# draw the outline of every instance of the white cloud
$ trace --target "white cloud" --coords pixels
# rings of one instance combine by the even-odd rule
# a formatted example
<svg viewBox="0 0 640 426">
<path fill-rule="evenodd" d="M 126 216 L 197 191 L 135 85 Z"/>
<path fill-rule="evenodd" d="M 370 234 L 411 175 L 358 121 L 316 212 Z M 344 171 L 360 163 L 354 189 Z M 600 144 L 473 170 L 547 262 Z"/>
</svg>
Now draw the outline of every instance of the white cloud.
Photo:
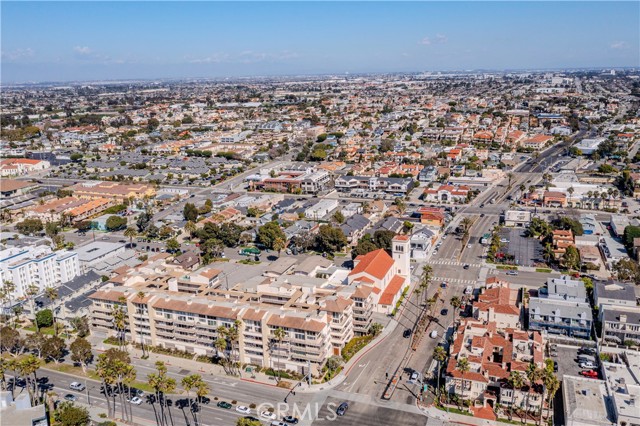
<svg viewBox="0 0 640 426">
<path fill-rule="evenodd" d="M 424 45 L 431 45 L 431 39 L 428 37 L 424 37 L 423 39 L 419 41 L 419 44 Z"/>
<path fill-rule="evenodd" d="M 86 56 L 91 54 L 93 50 L 86 46 L 75 46 L 73 49 L 73 50 L 76 54 Z"/>
<path fill-rule="evenodd" d="M 19 48 L 8 52 L 2 51 L 1 54 L 2 59 L 8 61 L 19 61 L 17 60 L 32 58 L 34 55 L 34 50 L 30 48 Z"/>
<path fill-rule="evenodd" d="M 437 34 L 436 37 L 436 42 L 441 43 L 445 43 L 449 40 L 448 39 L 445 35 L 441 34 Z"/>
<path fill-rule="evenodd" d="M 614 41 L 610 46 L 611 49 L 624 49 L 627 47 L 627 43 L 623 41 Z"/>
</svg>

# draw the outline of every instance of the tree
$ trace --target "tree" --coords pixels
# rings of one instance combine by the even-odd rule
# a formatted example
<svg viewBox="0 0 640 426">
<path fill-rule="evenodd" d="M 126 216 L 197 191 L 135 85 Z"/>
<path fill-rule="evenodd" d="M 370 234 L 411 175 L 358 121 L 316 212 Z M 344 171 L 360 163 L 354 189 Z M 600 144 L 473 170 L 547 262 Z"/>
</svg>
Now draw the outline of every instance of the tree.
<svg viewBox="0 0 640 426">
<path fill-rule="evenodd" d="M 132 243 L 133 237 L 134 239 L 137 235 L 137 232 L 135 228 L 131 227 L 127 227 L 123 234 L 125 237 L 129 238 L 130 241 L 129 246 L 130 248 L 133 247 Z"/>
<path fill-rule="evenodd" d="M 194 235 L 197 230 L 196 224 L 192 221 L 187 221 L 185 224 L 184 228 L 185 232 L 187 232 L 189 236 L 189 239 L 191 239 Z"/>
<path fill-rule="evenodd" d="M 16 230 L 24 235 L 32 235 L 41 232 L 44 228 L 43 222 L 39 219 L 26 219 L 16 225 Z"/>
<path fill-rule="evenodd" d="M 457 310 L 461 307 L 462 303 L 459 297 L 457 296 L 453 296 L 450 300 L 450 305 L 453 307 L 452 312 L 453 317 L 455 320 L 455 314 Z"/>
<path fill-rule="evenodd" d="M 468 359 L 465 357 L 460 357 L 457 361 L 456 367 L 459 372 L 461 373 L 462 389 L 462 398 L 464 401 L 465 391 L 464 393 L 465 387 L 465 382 L 464 377 L 466 373 L 470 371 L 470 365 Z"/>
<path fill-rule="evenodd" d="M 374 336 L 374 337 L 379 335 L 382 331 L 384 327 L 383 326 L 382 324 L 375 322 L 371 324 L 368 331 L 370 335 Z"/>
<path fill-rule="evenodd" d="M 58 405 L 54 415 L 55 420 L 61 424 L 61 426 L 87 426 L 90 422 L 90 416 L 88 411 L 86 408 L 77 406 L 67 400 Z"/>
<path fill-rule="evenodd" d="M 336 223 L 340 224 L 344 223 L 345 219 L 345 217 L 343 213 L 339 210 L 338 210 L 334 213 L 333 218 Z"/>
<path fill-rule="evenodd" d="M 180 243 L 178 242 L 176 238 L 172 238 L 166 241 L 166 249 L 168 253 L 174 253 L 179 251 L 181 247 Z"/>
<path fill-rule="evenodd" d="M 45 235 L 50 238 L 52 238 L 58 234 L 60 230 L 58 223 L 54 222 L 47 222 L 45 225 Z"/>
<path fill-rule="evenodd" d="M 379 249 L 379 247 L 373 242 L 370 234 L 367 234 L 361 238 L 358 243 L 356 247 L 353 248 L 352 253 L 352 257 L 355 259 L 357 256 L 366 254 L 372 251 Z"/>
<path fill-rule="evenodd" d="M 127 224 L 127 219 L 123 217 L 115 215 L 111 215 L 113 216 L 108 217 L 106 221 L 106 230 L 112 232 L 120 230 L 125 228 Z"/>
<path fill-rule="evenodd" d="M 77 222 L 72 226 L 77 229 L 79 233 L 83 234 L 91 230 L 92 224 L 91 226 L 91 221 L 85 220 Z"/>
<path fill-rule="evenodd" d="M 279 352 L 281 350 L 282 342 L 285 338 L 286 334 L 285 330 L 279 327 L 273 331 L 275 340 L 278 342 L 278 348 Z M 277 380 L 280 381 L 280 378 L 278 374 Z M 277 371 L 280 372 L 279 368 Z"/>
<path fill-rule="evenodd" d="M 192 415 L 194 416 L 195 424 L 198 425 L 197 418 L 197 414 L 198 410 L 194 409 L 194 405 L 192 403 L 190 391 L 195 388 L 198 398 L 198 402 L 208 391 L 208 387 L 206 383 L 199 374 L 193 374 L 184 377 L 181 382 L 182 386 L 187 393 L 187 397 L 191 408 Z"/>
<path fill-rule="evenodd" d="M 60 362 L 64 355 L 66 347 L 65 341 L 61 338 L 57 336 L 52 336 L 46 340 L 42 348 L 42 355 L 45 360 L 49 359 L 53 360 L 56 364 Z"/>
<path fill-rule="evenodd" d="M 534 217 L 530 223 L 527 232 L 527 236 L 537 238 L 539 237 L 544 240 L 548 238 L 551 234 L 553 230 L 552 226 L 546 221 L 542 219 Z"/>
<path fill-rule="evenodd" d="M 615 184 L 619 190 L 622 195 L 629 196 L 633 196 L 635 184 L 634 180 L 629 169 L 624 169 L 619 177 L 616 180 Z"/>
<path fill-rule="evenodd" d="M 640 285 L 640 267 L 637 262 L 629 258 L 625 258 L 620 260 L 613 265 L 613 269 L 617 276 L 619 280 L 624 281 L 631 281 L 636 284 Z"/>
<path fill-rule="evenodd" d="M 623 237 L 624 243 L 626 248 L 629 253 L 633 253 L 634 241 L 635 238 L 640 238 L 640 227 L 636 226 L 629 225 L 625 227 Z"/>
<path fill-rule="evenodd" d="M 285 249 L 287 245 L 286 241 L 280 238 L 276 238 L 273 243 L 273 249 L 277 251 L 278 253 L 278 257 L 280 256 L 280 252 L 284 249 Z"/>
<path fill-rule="evenodd" d="M 139 233 L 141 233 L 148 229 L 148 225 L 149 226 L 153 216 L 150 212 L 144 211 L 146 212 L 143 212 L 137 217 L 136 224 Z"/>
<path fill-rule="evenodd" d="M 286 235 L 277 222 L 269 222 L 264 225 L 258 228 L 257 237 L 258 242 L 264 244 L 267 248 L 271 249 L 275 249 L 274 246 L 276 240 L 279 239 L 286 241 Z"/>
<path fill-rule="evenodd" d="M 56 288 L 52 287 L 46 287 L 45 290 L 45 294 L 52 304 L 52 308 L 54 306 L 55 302 L 58 297 L 58 291 Z M 52 313 L 52 317 L 54 328 L 54 332 L 56 336 L 58 334 L 58 330 L 56 321 L 55 310 L 53 310 Z"/>
<path fill-rule="evenodd" d="M 521 389 L 524 385 L 524 380 L 523 378 L 518 371 L 511 371 L 509 376 L 507 380 L 508 383 L 513 390 L 513 398 L 511 403 L 510 404 L 510 414 L 513 407 L 513 400 L 515 400 L 515 391 Z"/>
<path fill-rule="evenodd" d="M 37 396 L 37 382 L 38 384 L 37 372 L 41 365 L 41 360 L 36 357 L 32 353 L 17 361 L 13 365 L 18 377 L 25 378 L 32 406 L 39 403 L 39 399 Z"/>
<path fill-rule="evenodd" d="M 564 266 L 570 269 L 578 270 L 580 267 L 580 256 L 579 252 L 576 247 L 571 245 L 567 247 L 563 256 L 563 262 Z"/>
<path fill-rule="evenodd" d="M 120 349 L 111 348 L 98 356 L 98 360 L 96 364 L 96 373 L 101 379 L 105 397 L 107 402 L 108 416 L 113 418 L 115 410 L 115 397 L 114 388 L 117 378 L 116 374 L 120 364 L 130 364 L 130 358 L 128 354 Z M 113 402 L 109 400 L 113 398 Z"/>
<path fill-rule="evenodd" d="M 423 299 L 426 303 L 427 292 L 432 276 L 433 268 L 429 265 L 425 265 L 423 268 L 420 281 L 418 285 L 415 290 L 415 291 L 418 296 L 421 295 L 423 296 Z"/>
<path fill-rule="evenodd" d="M 444 361 L 446 360 L 447 356 L 446 350 L 441 346 L 435 346 L 433 353 L 433 358 L 438 362 L 437 383 L 437 392 L 438 398 L 440 395 L 440 385 L 439 387 L 441 372 L 441 368 Z"/>
<path fill-rule="evenodd" d="M 343 232 L 340 228 L 336 228 L 330 225 L 326 224 L 320 226 L 319 231 L 316 237 L 316 245 L 318 250 L 326 253 L 329 252 L 341 251 L 348 243 L 347 239 Z"/>
<path fill-rule="evenodd" d="M 82 337 L 83 338 L 89 335 L 89 326 L 87 317 L 83 317 L 77 316 L 70 319 L 70 325 L 74 328 L 76 332 L 78 337 Z"/>
<path fill-rule="evenodd" d="M 194 204 L 192 203 L 186 203 L 183 209 L 183 215 L 185 220 L 189 221 L 196 222 L 198 217 L 198 210 Z"/>
<path fill-rule="evenodd" d="M 558 229 L 567 230 L 571 230 L 575 236 L 580 236 L 584 234 L 584 230 L 582 224 L 577 220 L 571 218 L 567 216 L 563 216 L 553 221 L 553 225 Z"/>
<path fill-rule="evenodd" d="M 154 390 L 156 396 L 156 400 L 159 402 L 160 410 L 160 422 L 163 426 L 167 424 L 167 419 L 165 409 L 166 403 L 165 394 L 172 392 L 176 386 L 176 380 L 167 376 L 167 368 L 162 361 L 157 361 L 156 364 L 157 373 L 152 373 L 148 375 L 148 383 Z"/>
<path fill-rule="evenodd" d="M 53 314 L 51 310 L 49 309 L 43 309 L 45 310 L 38 311 L 36 314 L 36 321 L 38 328 L 47 327 L 48 327 L 52 326 L 53 322 Z"/>
<path fill-rule="evenodd" d="M 71 154 L 69 158 L 70 158 L 72 162 L 78 162 L 83 158 L 83 154 L 79 153 L 74 153 L 72 154 Z"/>
<path fill-rule="evenodd" d="M 30 334 L 26 337 L 25 345 L 31 350 L 36 352 L 38 358 L 42 358 L 42 349 L 48 337 L 39 332 L 34 333 Z"/>
<path fill-rule="evenodd" d="M 6 305 L 10 307 L 12 306 L 13 293 L 16 291 L 16 287 L 13 281 L 9 280 L 4 280 L 2 286 L 0 289 L 0 300 Z"/>
<path fill-rule="evenodd" d="M 71 357 L 72 361 L 80 364 L 84 372 L 86 373 L 86 366 L 93 360 L 93 355 L 91 349 L 91 345 L 85 338 L 79 337 L 70 344 Z"/>
<path fill-rule="evenodd" d="M 0 329 L 0 351 L 4 353 L 5 352 L 13 354 L 17 347 L 21 345 L 20 341 L 21 339 L 19 332 L 13 328 L 9 326 L 5 326 Z"/>
</svg>

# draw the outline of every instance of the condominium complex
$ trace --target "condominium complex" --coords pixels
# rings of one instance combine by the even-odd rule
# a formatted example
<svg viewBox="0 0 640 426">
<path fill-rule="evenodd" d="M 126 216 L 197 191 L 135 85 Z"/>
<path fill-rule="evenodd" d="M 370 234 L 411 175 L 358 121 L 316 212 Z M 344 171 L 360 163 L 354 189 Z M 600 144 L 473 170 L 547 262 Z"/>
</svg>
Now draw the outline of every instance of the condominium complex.
<svg viewBox="0 0 640 426">
<path fill-rule="evenodd" d="M 80 274 L 80 267 L 77 253 L 72 251 L 52 252 L 49 246 L 37 246 L 35 247 L 14 247 L 0 251 L 0 282 L 11 281 L 15 284 L 14 298 L 26 297 L 27 288 L 32 284 L 36 285 L 40 291 L 50 287 L 56 287 L 71 280 Z"/>
<path fill-rule="evenodd" d="M 165 254 L 156 255 L 138 267 L 122 270 L 102 289 L 90 296 L 92 302 L 90 320 L 93 331 L 98 334 L 113 334 L 112 311 L 120 305 L 127 314 L 127 337 L 133 342 L 175 349 L 208 356 L 227 356 L 238 362 L 304 373 L 308 367 L 317 376 L 329 356 L 337 355 L 354 336 L 368 333 L 374 311 L 386 312 L 397 301 L 408 282 L 408 240 L 396 236 L 393 258 L 382 249 L 357 258 L 356 268 L 351 271 L 334 266 L 327 268 L 313 268 L 313 275 L 304 274 L 294 265 L 288 265 L 279 276 L 275 267 L 266 268 L 260 275 L 245 271 L 247 278 L 229 284 L 229 278 L 241 272 L 221 269 L 236 267 L 232 264 L 221 264 L 219 269 L 208 267 L 195 271 L 187 271 L 171 262 Z M 238 328 L 237 338 L 222 352 L 214 344 L 221 336 L 219 327 Z M 278 338 L 277 329 L 284 330 L 284 337 Z M 311 258 L 307 258 L 301 263 L 309 263 Z"/>
</svg>

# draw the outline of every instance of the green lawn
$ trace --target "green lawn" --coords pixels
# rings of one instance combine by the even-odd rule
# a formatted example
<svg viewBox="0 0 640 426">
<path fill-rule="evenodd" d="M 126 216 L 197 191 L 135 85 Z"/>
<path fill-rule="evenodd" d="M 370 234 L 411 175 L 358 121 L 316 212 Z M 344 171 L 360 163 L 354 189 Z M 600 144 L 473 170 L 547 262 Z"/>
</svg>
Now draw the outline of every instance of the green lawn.
<svg viewBox="0 0 640 426">
<path fill-rule="evenodd" d="M 497 265 L 496 268 L 500 270 L 517 270 L 518 268 L 517 266 L 505 265 Z"/>
<path fill-rule="evenodd" d="M 53 335 L 55 334 L 53 327 L 42 327 L 41 326 L 40 331 L 42 334 Z M 35 326 L 25 326 L 27 327 L 23 327 L 23 329 L 28 331 L 35 332 L 37 331 Z"/>
<path fill-rule="evenodd" d="M 536 272 L 543 273 L 551 273 L 552 271 L 551 269 L 547 268 L 536 268 Z"/>
</svg>

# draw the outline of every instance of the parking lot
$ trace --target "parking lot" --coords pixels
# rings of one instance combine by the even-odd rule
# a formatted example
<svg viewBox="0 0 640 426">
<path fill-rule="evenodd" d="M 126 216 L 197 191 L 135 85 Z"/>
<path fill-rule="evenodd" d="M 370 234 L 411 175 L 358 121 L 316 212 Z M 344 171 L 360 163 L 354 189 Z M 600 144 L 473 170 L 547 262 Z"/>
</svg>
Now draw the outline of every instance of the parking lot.
<svg viewBox="0 0 640 426">
<path fill-rule="evenodd" d="M 422 415 L 366 403 L 347 400 L 349 407 L 344 416 L 336 416 L 335 410 L 344 400 L 328 397 L 325 404 L 318 413 L 317 419 L 313 422 L 313 426 L 326 425 L 350 425 L 354 426 L 401 425 L 425 425 L 427 421 L 426 417 Z"/>
<path fill-rule="evenodd" d="M 557 351 L 558 355 L 550 358 L 558 362 L 558 368 L 557 377 L 561 380 L 564 375 L 576 376 L 580 376 L 580 372 L 585 370 L 579 367 L 579 363 L 576 361 L 578 354 L 578 347 L 557 344 Z"/>
<path fill-rule="evenodd" d="M 510 255 L 514 256 L 514 261 L 516 265 L 523 266 L 534 266 L 537 262 L 542 262 L 543 254 L 543 247 L 539 240 L 525 237 L 525 230 L 521 228 L 501 228 L 500 233 L 501 241 L 503 241 L 504 247 L 502 251 Z"/>
</svg>

